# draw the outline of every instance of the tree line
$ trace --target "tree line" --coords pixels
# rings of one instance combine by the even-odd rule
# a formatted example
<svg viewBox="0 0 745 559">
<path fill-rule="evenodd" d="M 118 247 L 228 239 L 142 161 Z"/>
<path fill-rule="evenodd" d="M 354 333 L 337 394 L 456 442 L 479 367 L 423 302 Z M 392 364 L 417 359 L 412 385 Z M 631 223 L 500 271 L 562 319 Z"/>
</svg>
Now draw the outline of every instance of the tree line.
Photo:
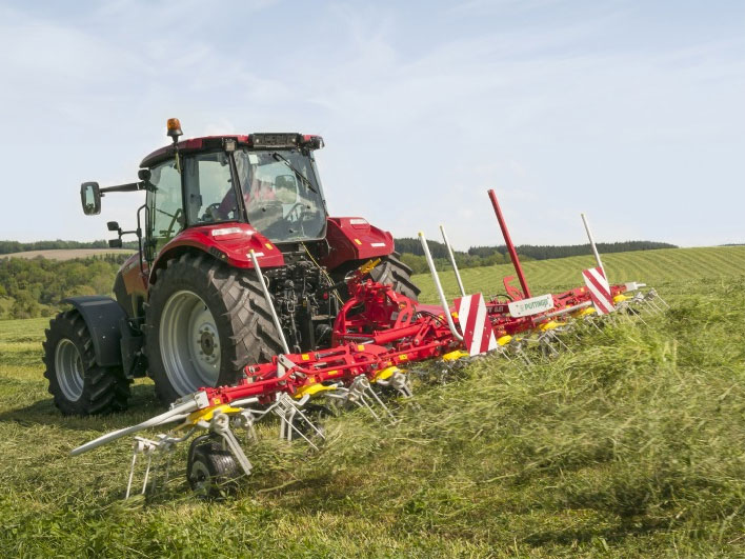
<svg viewBox="0 0 745 559">
<path fill-rule="evenodd" d="M 18 241 L 0 240 L 0 254 L 9 254 L 23 252 L 45 250 L 93 248 L 109 248 L 108 241 L 104 240 L 99 240 L 87 242 L 59 240 L 52 240 L 23 243 Z M 125 248 L 137 249 L 137 241 L 124 243 Z"/>
</svg>

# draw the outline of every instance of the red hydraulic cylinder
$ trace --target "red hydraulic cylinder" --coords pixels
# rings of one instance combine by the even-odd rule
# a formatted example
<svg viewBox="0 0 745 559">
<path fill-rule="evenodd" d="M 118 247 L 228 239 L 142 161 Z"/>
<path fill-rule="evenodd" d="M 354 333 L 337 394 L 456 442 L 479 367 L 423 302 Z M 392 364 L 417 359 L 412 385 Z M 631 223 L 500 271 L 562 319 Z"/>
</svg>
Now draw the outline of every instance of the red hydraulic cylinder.
<svg viewBox="0 0 745 559">
<path fill-rule="evenodd" d="M 504 219 L 494 190 L 490 189 L 488 192 L 490 198 L 500 226 L 509 254 L 517 275 L 524 294 L 526 298 L 530 298 L 531 296 L 519 259 L 512 241 Z"/>
</svg>

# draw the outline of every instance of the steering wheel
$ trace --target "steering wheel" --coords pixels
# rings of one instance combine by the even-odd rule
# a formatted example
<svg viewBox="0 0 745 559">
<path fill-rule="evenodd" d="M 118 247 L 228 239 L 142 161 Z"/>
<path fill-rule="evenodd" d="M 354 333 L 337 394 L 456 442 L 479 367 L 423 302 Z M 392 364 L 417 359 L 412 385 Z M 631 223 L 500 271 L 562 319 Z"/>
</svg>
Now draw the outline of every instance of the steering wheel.
<svg viewBox="0 0 745 559">
<path fill-rule="evenodd" d="M 168 227 L 165 237 L 169 239 L 174 235 L 171 234 L 174 229 L 174 227 L 179 220 L 183 213 L 183 210 L 179 207 L 173 215 Z M 165 211 L 161 213 L 166 213 Z M 168 215 L 170 214 L 165 214 Z"/>
<path fill-rule="evenodd" d="M 302 217 L 304 213 L 305 209 L 305 205 L 301 202 L 296 202 L 289 210 L 284 218 L 289 221 L 302 221 Z M 296 219 L 291 219 L 292 213 L 297 213 Z"/>
<path fill-rule="evenodd" d="M 201 221 L 217 221 L 222 219 L 219 210 L 222 204 L 221 202 L 217 202 L 209 205 L 205 210 L 201 218 Z"/>
</svg>

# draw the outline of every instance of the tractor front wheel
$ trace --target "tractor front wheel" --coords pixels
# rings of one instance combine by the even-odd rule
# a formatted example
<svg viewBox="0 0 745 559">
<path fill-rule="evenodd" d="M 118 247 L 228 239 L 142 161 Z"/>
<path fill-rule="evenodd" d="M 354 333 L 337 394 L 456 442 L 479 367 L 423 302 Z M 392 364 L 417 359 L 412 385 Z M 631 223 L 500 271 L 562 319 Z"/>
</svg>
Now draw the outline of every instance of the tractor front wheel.
<svg viewBox="0 0 745 559">
<path fill-rule="evenodd" d="M 53 395 L 56 407 L 65 415 L 92 415 L 126 410 L 130 392 L 128 380 L 124 377 L 121 367 L 101 367 L 96 363 L 92 338 L 85 322 L 77 310 L 71 310 L 59 314 L 50 323 L 43 346 L 46 369 L 44 375 L 49 381 L 49 392 Z"/>
<path fill-rule="evenodd" d="M 268 305 L 256 280 L 250 279 L 246 272 L 229 267 L 207 255 L 184 254 L 180 258 L 169 261 L 166 267 L 158 271 L 155 282 L 151 288 L 145 318 L 145 350 L 148 358 L 149 372 L 155 383 L 158 396 L 166 404 L 203 387 L 231 385 L 240 379 L 245 365 L 266 362 L 281 351 L 280 340 L 272 321 Z"/>
</svg>

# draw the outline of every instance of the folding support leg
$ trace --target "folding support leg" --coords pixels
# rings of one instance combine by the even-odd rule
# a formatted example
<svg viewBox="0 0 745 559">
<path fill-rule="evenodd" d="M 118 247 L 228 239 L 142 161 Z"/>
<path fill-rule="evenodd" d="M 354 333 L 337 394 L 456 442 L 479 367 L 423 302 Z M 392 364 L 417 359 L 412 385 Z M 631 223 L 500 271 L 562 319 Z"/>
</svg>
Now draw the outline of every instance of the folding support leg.
<svg viewBox="0 0 745 559">
<path fill-rule="evenodd" d="M 230 417 L 224 413 L 217 411 L 210 423 L 210 431 L 215 434 L 221 437 L 226 445 L 241 467 L 246 475 L 251 475 L 252 466 L 245 454 L 234 434 L 230 428 Z"/>
<path fill-rule="evenodd" d="M 147 458 L 147 462 L 145 470 L 143 486 L 141 493 L 144 495 L 147 488 L 147 484 L 149 477 L 151 466 L 153 453 L 159 448 L 159 443 L 140 437 L 135 437 L 133 452 L 125 497 L 126 500 L 130 497 L 138 455 L 143 453 Z"/>
</svg>

